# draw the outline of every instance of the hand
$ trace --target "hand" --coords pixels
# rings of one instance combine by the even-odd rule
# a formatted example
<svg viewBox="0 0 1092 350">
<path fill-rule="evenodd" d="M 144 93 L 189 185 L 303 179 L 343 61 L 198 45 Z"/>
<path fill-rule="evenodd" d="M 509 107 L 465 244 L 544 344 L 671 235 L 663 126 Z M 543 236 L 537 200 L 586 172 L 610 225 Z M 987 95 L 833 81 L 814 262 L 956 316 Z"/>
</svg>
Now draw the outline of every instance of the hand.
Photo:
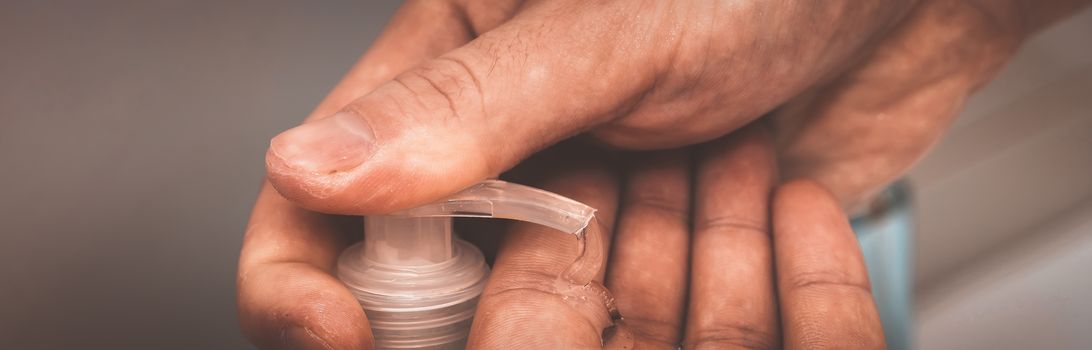
<svg viewBox="0 0 1092 350">
<path fill-rule="evenodd" d="M 508 174 L 510 180 L 532 184 L 597 207 L 603 236 L 588 236 L 610 253 L 593 262 L 586 280 L 573 281 L 573 288 L 602 282 L 612 293 L 620 319 L 613 319 L 607 301 L 593 291 L 567 296 L 550 287 L 577 256 L 577 243 L 572 237 L 534 224 L 511 224 L 495 258 L 492 275 L 479 304 L 468 348 L 674 348 L 681 343 L 688 348 L 721 348 L 733 346 L 755 348 L 801 347 L 819 344 L 834 348 L 879 348 L 883 345 L 882 330 L 871 296 L 861 254 L 843 212 L 829 192 L 814 183 L 796 182 L 781 186 L 771 201 L 770 194 L 777 182 L 776 165 L 769 135 L 758 126 L 699 148 L 625 156 L 628 166 L 620 166 L 590 146 L 570 143 L 537 155 Z M 242 314 L 258 328 L 250 338 L 263 348 L 368 348 L 371 334 L 356 302 L 316 259 L 257 267 L 255 282 L 276 287 L 246 293 L 280 302 L 281 307 Z M 298 244 L 284 250 L 330 259 L 344 246 Z M 358 219 L 327 217 L 324 229 L 359 236 Z M 288 216 L 305 226 L 323 221 Z M 292 211 L 270 211 L 275 217 Z M 260 220 L 286 223 L 267 216 Z"/>
<path fill-rule="evenodd" d="M 532 224 L 514 224 L 499 251 L 491 278 L 479 305 L 468 348 L 636 349 L 717 348 L 883 348 L 883 334 L 860 249 L 841 208 L 827 190 L 812 182 L 800 181 L 782 185 L 770 199 L 777 177 L 769 135 L 756 127 L 702 147 L 693 158 L 685 151 L 641 155 L 642 162 L 633 161 L 623 182 L 603 163 L 575 162 L 575 167 L 540 164 L 538 185 L 596 206 L 605 235 L 599 238 L 611 251 L 592 279 L 604 282 L 613 295 L 621 319 L 612 320 L 607 303 L 590 293 L 584 303 L 546 287 L 574 260 L 577 249 L 573 238 Z M 530 166 L 545 160 L 538 156 Z"/>
<path fill-rule="evenodd" d="M 964 78 L 947 81 L 948 73 L 919 76 L 917 69 L 934 67 L 929 60 L 952 61 L 1004 60 L 980 55 L 1009 52 L 1022 35 L 1048 20 L 1031 20 L 1024 30 L 1012 30 L 1007 0 L 979 8 L 952 1 L 925 0 L 916 7 L 906 1 L 859 4 L 839 1 L 802 5 L 764 2 L 740 3 L 733 7 L 698 8 L 715 2 L 656 3 L 657 9 L 632 2 L 574 4 L 558 1 L 494 4 L 415 1 L 403 7 L 371 49 L 301 127 L 289 131 L 273 140 L 268 158 L 270 184 L 263 187 L 249 225 L 239 266 L 239 312 L 245 334 L 260 347 L 278 347 L 287 343 L 359 348 L 371 343 L 366 321 L 352 297 L 331 274 L 337 253 L 359 235 L 358 220 L 316 213 L 307 209 L 348 214 L 387 212 L 428 202 L 504 170 L 546 145 L 587 130 L 604 141 L 625 148 L 673 147 L 713 139 L 792 99 L 772 120 L 786 175 L 818 178 L 847 206 L 900 172 L 932 142 L 952 112 L 918 115 L 928 110 L 901 107 L 931 104 L 918 93 L 900 104 L 899 84 L 914 81 L 916 88 L 957 102 L 988 77 L 996 63 L 976 65 Z M 911 137 L 873 137 L 849 147 L 842 136 L 870 134 L 868 128 L 888 128 L 878 136 L 897 132 L 903 125 L 920 126 Z M 845 116 L 903 116 L 901 123 L 866 123 Z M 931 48 L 934 36 L 953 32 L 979 34 L 946 36 L 940 49 Z M 964 15 L 977 21 L 936 20 L 936 15 Z M 924 11 L 925 4 L 948 5 L 953 11 Z M 951 30 L 933 30 L 920 37 L 912 33 L 940 24 Z M 842 183 L 845 174 L 857 174 L 847 186 Z M 957 64 L 940 73 L 968 69 Z M 869 91 L 885 92 L 871 99 Z M 854 89 L 856 80 L 869 83 Z"/>
<path fill-rule="evenodd" d="M 388 212 L 432 201 L 508 169 L 539 149 L 585 131 L 614 146 L 630 149 L 672 148 L 712 140 L 771 112 L 786 177 L 812 177 L 832 189 L 845 207 L 855 205 L 902 173 L 932 145 L 959 109 L 968 94 L 991 78 L 1027 34 L 1081 4 L 1070 0 L 1027 3 L 1022 0 L 979 1 L 936 0 L 784 2 L 766 1 L 582 2 L 563 0 L 481 2 L 471 1 L 412 3 L 305 124 L 275 137 L 267 155 L 269 179 L 281 194 L 310 210 L 346 214 Z"/>
<path fill-rule="evenodd" d="M 440 2 L 414 2 L 406 8 L 371 50 L 305 124 L 274 138 L 267 156 L 269 180 L 280 193 L 305 208 L 328 213 L 355 214 L 389 212 L 436 200 L 488 177 L 494 177 L 543 147 L 586 131 L 610 145 L 631 149 L 673 148 L 714 139 L 748 123 L 810 88 L 830 81 L 885 41 L 884 35 L 914 8 L 914 1 L 861 2 L 857 1 L 792 2 L 746 1 L 727 4 L 717 1 L 638 2 L 632 1 L 583 2 L 549 1 L 468 2 L 448 6 Z M 950 6 L 965 13 L 970 6 Z M 394 73 L 409 69 L 387 81 Z"/>
</svg>

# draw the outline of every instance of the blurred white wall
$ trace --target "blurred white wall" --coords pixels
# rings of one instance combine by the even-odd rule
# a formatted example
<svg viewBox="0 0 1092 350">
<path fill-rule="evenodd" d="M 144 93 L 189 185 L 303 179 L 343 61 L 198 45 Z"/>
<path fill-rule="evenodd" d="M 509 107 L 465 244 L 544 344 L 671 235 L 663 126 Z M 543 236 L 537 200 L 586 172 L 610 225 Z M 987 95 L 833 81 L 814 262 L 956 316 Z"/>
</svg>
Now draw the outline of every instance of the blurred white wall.
<svg viewBox="0 0 1092 350">
<path fill-rule="evenodd" d="M 919 344 L 921 349 L 1087 349 L 1092 342 L 1092 302 L 1088 301 L 1092 293 L 1092 225 L 1092 201 L 1086 201 L 1082 205 L 1052 219 L 1050 223 L 1036 228 L 1031 237 L 1013 242 L 977 259 L 945 278 L 945 282 L 933 286 L 918 304 L 919 318 Z"/>
<path fill-rule="evenodd" d="M 1092 275 L 1087 268 L 1092 265 L 1092 44 L 1092 11 L 1087 10 L 1032 39 L 994 82 L 970 100 L 968 107 L 944 140 L 911 173 L 918 209 L 917 272 L 919 344 L 921 349 L 1077 349 L 1092 343 Z"/>
</svg>

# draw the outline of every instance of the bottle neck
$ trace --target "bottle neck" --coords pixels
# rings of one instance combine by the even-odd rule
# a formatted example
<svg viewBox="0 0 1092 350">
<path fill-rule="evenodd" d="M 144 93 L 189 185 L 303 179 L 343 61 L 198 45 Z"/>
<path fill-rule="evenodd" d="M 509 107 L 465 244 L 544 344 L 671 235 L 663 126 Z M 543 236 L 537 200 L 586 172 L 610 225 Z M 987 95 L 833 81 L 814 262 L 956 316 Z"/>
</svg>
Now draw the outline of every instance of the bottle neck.
<svg viewBox="0 0 1092 350">
<path fill-rule="evenodd" d="M 409 217 L 387 216 L 368 216 L 365 221 L 364 258 L 378 263 L 399 266 L 424 266 L 446 262 L 454 257 L 454 242 L 452 230 L 452 219 L 448 217 Z"/>
</svg>

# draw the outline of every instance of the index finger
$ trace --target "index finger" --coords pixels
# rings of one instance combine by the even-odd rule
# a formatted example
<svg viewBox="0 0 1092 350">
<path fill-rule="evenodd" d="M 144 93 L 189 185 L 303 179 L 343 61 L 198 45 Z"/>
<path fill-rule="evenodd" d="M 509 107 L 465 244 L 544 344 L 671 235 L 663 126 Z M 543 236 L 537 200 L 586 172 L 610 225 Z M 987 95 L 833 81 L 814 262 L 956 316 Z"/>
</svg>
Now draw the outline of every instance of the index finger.
<svg viewBox="0 0 1092 350">
<path fill-rule="evenodd" d="M 828 190 L 811 181 L 796 181 L 781 186 L 774 197 L 773 210 L 775 262 L 785 348 L 880 349 L 885 347 L 881 323 L 871 292 L 864 260 L 857 241 L 839 204 Z"/>
<path fill-rule="evenodd" d="M 596 349 L 603 347 L 602 334 L 613 321 L 608 298 L 602 285 L 614 214 L 618 199 L 618 186 L 615 174 L 604 167 L 594 164 L 571 165 L 544 171 L 543 182 L 535 182 L 543 189 L 568 197 L 597 209 L 596 218 L 603 229 L 599 233 L 587 232 L 583 257 L 577 240 L 573 236 L 539 225 L 521 222 L 512 224 L 499 250 L 489 280 L 481 297 L 472 327 L 468 347 L 472 349 Z M 586 262 L 574 273 L 573 266 L 578 257 Z M 532 161 L 544 160 L 541 155 Z"/>
</svg>

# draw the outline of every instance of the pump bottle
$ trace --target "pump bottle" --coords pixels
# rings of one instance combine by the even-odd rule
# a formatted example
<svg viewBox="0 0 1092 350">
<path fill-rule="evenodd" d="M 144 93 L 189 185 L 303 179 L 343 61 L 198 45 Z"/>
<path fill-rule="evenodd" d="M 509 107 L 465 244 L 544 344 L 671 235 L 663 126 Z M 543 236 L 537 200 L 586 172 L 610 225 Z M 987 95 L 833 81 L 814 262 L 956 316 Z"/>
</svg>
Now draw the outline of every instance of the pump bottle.
<svg viewBox="0 0 1092 350">
<path fill-rule="evenodd" d="M 487 180 L 462 191 L 442 201 L 388 215 L 365 217 L 364 240 L 344 251 L 339 260 L 338 275 L 362 305 L 371 326 L 377 349 L 464 349 L 477 303 L 490 271 L 479 249 L 453 234 L 452 217 L 479 217 L 512 219 L 540 224 L 580 237 L 594 217 L 595 210 L 583 204 L 555 194 L 529 187 L 497 180 Z"/>
</svg>

